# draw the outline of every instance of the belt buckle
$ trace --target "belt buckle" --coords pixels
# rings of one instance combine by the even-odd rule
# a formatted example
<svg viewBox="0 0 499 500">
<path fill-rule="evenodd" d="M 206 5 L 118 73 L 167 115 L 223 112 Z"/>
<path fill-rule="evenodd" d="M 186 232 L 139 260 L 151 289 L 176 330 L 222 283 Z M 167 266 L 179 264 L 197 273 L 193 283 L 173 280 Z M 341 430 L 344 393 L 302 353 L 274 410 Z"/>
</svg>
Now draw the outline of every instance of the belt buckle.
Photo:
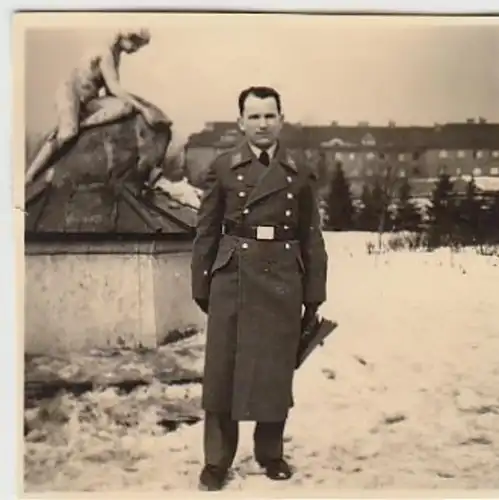
<svg viewBox="0 0 499 500">
<path fill-rule="evenodd" d="M 275 236 L 275 228 L 272 226 L 257 226 L 256 231 L 256 236 L 257 240 L 274 240 Z"/>
</svg>

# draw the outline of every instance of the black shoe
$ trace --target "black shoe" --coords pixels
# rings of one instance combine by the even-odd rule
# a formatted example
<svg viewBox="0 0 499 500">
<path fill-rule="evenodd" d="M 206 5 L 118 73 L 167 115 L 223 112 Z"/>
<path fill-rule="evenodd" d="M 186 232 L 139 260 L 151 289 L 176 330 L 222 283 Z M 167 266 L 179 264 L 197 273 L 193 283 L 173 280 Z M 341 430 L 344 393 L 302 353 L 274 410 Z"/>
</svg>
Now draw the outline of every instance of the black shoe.
<svg viewBox="0 0 499 500">
<path fill-rule="evenodd" d="M 280 459 L 271 460 L 260 464 L 265 470 L 266 476 L 272 480 L 287 480 L 291 478 L 293 474 L 293 472 L 289 464 L 282 458 Z"/>
<path fill-rule="evenodd" d="M 217 491 L 222 489 L 225 483 L 227 476 L 227 470 L 223 469 L 219 467 L 210 465 L 206 465 L 203 469 L 200 475 L 200 482 L 199 486 L 201 490 L 208 491 Z"/>
</svg>

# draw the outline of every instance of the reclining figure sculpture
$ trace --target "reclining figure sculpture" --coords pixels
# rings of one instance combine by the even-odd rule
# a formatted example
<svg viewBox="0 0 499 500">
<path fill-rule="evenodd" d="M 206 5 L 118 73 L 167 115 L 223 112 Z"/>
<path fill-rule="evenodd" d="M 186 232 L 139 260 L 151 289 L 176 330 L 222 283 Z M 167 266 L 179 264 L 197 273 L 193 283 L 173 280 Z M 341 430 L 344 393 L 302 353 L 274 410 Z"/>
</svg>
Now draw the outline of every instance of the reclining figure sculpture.
<svg viewBox="0 0 499 500">
<path fill-rule="evenodd" d="M 57 124 L 44 140 L 29 164 L 25 177 L 27 198 L 48 183 L 59 182 L 68 175 L 75 184 L 81 176 L 102 178 L 106 174 L 110 179 L 124 176 L 140 190 L 148 187 L 160 189 L 182 204 L 198 208 L 200 191 L 185 181 L 182 154 L 172 158 L 167 157 L 168 149 L 172 141 L 172 122 L 160 109 L 149 102 L 125 91 L 119 82 L 119 66 L 122 53 L 133 53 L 149 43 L 150 37 L 148 29 L 121 31 L 112 35 L 110 42 L 86 55 L 75 67 L 61 84 L 56 94 Z"/>
</svg>

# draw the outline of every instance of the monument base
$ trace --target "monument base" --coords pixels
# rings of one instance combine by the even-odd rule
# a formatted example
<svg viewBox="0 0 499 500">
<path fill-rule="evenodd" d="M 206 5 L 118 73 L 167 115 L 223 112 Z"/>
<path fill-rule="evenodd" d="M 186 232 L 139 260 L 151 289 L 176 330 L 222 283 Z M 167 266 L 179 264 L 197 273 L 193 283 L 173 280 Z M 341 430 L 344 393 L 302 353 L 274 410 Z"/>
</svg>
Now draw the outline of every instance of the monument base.
<svg viewBox="0 0 499 500">
<path fill-rule="evenodd" d="M 25 242 L 25 319 L 24 330 L 25 352 L 32 354 L 51 354 L 83 351 L 95 348 L 118 347 L 157 347 L 175 330 L 204 329 L 205 316 L 191 299 L 190 277 L 191 241 L 142 241 L 138 240 L 114 241 L 47 241 Z"/>
</svg>

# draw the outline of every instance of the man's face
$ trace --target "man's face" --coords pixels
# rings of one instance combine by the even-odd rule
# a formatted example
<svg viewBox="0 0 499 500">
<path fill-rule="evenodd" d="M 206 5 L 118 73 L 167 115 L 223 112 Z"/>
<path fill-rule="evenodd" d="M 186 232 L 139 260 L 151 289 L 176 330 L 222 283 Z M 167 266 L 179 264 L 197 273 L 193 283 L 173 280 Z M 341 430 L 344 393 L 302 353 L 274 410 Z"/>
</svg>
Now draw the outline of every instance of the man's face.
<svg viewBox="0 0 499 500">
<path fill-rule="evenodd" d="M 276 100 L 272 97 L 260 98 L 250 94 L 245 101 L 243 112 L 239 119 L 239 126 L 247 138 L 249 142 L 260 148 L 267 148 L 273 145 L 278 139 L 282 126 L 283 120 L 283 116 L 279 113 Z"/>
</svg>

